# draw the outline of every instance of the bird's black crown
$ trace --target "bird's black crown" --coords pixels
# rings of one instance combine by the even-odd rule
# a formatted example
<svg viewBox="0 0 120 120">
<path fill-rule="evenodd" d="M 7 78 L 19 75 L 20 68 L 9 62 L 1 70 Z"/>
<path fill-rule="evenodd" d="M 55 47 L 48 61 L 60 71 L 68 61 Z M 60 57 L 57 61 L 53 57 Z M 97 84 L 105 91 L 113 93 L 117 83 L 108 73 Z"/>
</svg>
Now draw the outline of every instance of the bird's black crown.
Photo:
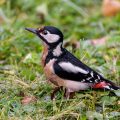
<svg viewBox="0 0 120 120">
<path fill-rule="evenodd" d="M 60 36 L 60 38 L 64 39 L 63 38 L 63 34 L 58 28 L 51 26 L 45 26 L 44 29 L 47 30 L 52 34 L 56 34 Z"/>
</svg>

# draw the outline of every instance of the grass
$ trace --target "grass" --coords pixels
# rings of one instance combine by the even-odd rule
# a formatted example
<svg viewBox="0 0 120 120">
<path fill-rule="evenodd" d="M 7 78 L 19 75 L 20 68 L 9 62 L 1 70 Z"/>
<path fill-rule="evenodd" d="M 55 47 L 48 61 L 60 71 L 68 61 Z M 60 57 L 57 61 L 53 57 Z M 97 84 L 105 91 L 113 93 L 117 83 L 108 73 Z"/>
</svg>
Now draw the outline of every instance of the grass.
<svg viewBox="0 0 120 120">
<path fill-rule="evenodd" d="M 120 120 L 120 101 L 118 97 L 110 95 L 109 92 L 93 91 L 89 91 L 77 93 L 74 99 L 66 100 L 62 97 L 63 95 L 62 90 L 57 96 L 57 100 L 51 101 L 49 97 L 52 90 L 52 85 L 48 84 L 43 73 L 43 69 L 40 64 L 41 55 L 42 49 L 42 43 L 37 37 L 30 33 L 24 30 L 25 27 L 38 27 L 44 25 L 51 25 L 56 26 L 63 31 L 65 40 L 76 40 L 80 42 L 80 48 L 73 51 L 71 45 L 66 48 L 85 63 L 93 68 L 102 74 L 107 78 L 112 80 L 118 84 L 116 85 L 120 85 L 120 18 L 120 13 L 113 17 L 103 17 L 100 10 L 101 8 L 101 0 L 95 0 L 91 1 L 87 0 L 82 1 L 68 0 L 51 1 L 47 0 L 41 1 L 43 0 L 4 0 L 0 2 L 0 119 L 3 120 L 80 120 L 93 119 L 95 118 L 99 120 L 105 119 L 116 120 Z M 107 35 L 109 39 L 105 45 L 99 46 L 93 46 L 87 41 L 93 39 L 102 37 Z M 20 93 L 24 93 L 26 97 L 27 96 L 34 96 L 37 98 L 37 102 L 34 102 L 27 105 L 22 105 L 20 100 L 24 99 Z"/>
</svg>

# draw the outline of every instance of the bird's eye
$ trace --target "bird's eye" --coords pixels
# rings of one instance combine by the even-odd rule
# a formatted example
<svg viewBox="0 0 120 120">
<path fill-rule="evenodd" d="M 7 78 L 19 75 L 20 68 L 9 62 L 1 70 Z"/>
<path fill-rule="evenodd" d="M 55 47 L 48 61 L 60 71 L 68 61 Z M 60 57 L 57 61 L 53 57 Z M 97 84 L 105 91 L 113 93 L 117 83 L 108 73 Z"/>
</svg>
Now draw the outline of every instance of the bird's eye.
<svg viewBox="0 0 120 120">
<path fill-rule="evenodd" d="M 45 30 L 41 33 L 45 35 L 48 34 L 47 30 Z"/>
</svg>

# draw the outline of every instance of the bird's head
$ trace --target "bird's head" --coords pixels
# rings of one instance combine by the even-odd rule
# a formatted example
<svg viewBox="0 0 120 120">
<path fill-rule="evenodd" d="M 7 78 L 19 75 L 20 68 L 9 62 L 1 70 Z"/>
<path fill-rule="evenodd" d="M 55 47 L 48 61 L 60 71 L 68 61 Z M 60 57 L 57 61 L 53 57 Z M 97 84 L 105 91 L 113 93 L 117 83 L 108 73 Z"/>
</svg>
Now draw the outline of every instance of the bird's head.
<svg viewBox="0 0 120 120">
<path fill-rule="evenodd" d="M 40 38 L 41 38 L 44 43 L 46 43 L 47 46 L 52 49 L 52 48 L 55 49 L 53 48 L 60 44 L 62 45 L 63 41 L 63 35 L 61 31 L 57 28 L 52 26 L 45 26 L 45 27 L 34 29 L 36 28 L 24 28 L 27 30 L 35 34 Z"/>
</svg>

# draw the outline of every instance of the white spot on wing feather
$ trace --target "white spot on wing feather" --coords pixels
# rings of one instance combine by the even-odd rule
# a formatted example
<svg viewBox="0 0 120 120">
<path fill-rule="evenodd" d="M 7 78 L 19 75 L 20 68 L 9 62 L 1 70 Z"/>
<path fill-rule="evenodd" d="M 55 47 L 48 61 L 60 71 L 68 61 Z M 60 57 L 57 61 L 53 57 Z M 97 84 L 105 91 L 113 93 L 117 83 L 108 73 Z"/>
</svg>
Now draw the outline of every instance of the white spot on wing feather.
<svg viewBox="0 0 120 120">
<path fill-rule="evenodd" d="M 100 77 L 101 76 L 97 75 L 98 79 L 100 79 Z"/>
<path fill-rule="evenodd" d="M 85 80 L 89 80 L 93 77 L 90 77 Z"/>
<path fill-rule="evenodd" d="M 64 69 L 62 70 L 64 70 L 71 73 L 71 72 L 74 73 L 79 73 L 79 72 L 84 74 L 88 74 L 88 71 L 85 70 L 72 64 L 68 62 L 62 62 L 58 64 Z"/>
<path fill-rule="evenodd" d="M 87 80 L 84 79 L 80 82 L 85 82 Z"/>
<path fill-rule="evenodd" d="M 93 71 L 91 71 L 91 75 L 93 78 Z"/>
<path fill-rule="evenodd" d="M 95 79 L 95 82 L 98 82 L 98 79 Z"/>
</svg>

